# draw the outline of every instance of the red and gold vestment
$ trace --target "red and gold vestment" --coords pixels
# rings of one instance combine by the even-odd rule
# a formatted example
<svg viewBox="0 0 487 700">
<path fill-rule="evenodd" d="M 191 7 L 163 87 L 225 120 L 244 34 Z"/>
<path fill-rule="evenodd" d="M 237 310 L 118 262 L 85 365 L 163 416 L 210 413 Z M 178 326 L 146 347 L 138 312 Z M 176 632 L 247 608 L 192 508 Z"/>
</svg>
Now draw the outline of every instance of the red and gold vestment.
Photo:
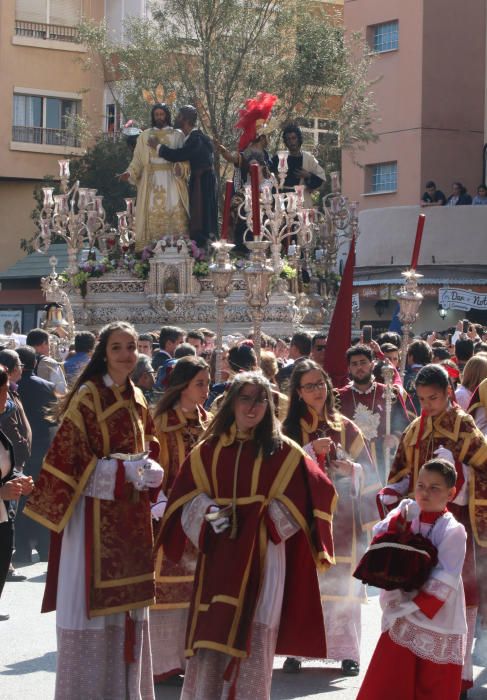
<svg viewBox="0 0 487 700">
<path fill-rule="evenodd" d="M 336 493 L 328 478 L 293 441 L 285 438 L 282 447 L 266 458 L 251 439 L 238 435 L 234 424 L 228 433 L 198 444 L 183 465 L 172 489 L 162 528 L 156 544 L 162 544 L 168 557 L 177 562 L 183 554 L 186 538 L 181 522 L 182 508 L 200 494 L 205 494 L 221 507 L 234 505 L 237 525 L 236 539 L 230 538 L 230 529 L 217 535 L 209 526 L 204 527 L 200 540 L 200 550 L 188 623 L 186 655 L 193 656 L 198 649 L 215 650 L 241 660 L 248 657 L 252 623 L 261 587 L 268 542 L 275 537 L 275 530 L 269 521 L 268 506 L 272 499 L 282 503 L 299 526 L 300 530 L 286 541 L 285 589 L 276 653 L 320 657 L 326 655 L 326 645 L 321 610 L 316 568 L 325 569 L 334 561 L 331 525 Z"/>
<path fill-rule="evenodd" d="M 55 609 L 59 558 L 62 532 L 69 520 L 98 461 L 114 453 L 137 454 L 149 449 L 152 457 L 157 459 L 159 446 L 154 435 L 153 423 L 142 393 L 129 382 L 125 388 L 105 384 L 102 376 L 96 376 L 86 383 L 72 399 L 44 461 L 40 476 L 23 513 L 52 530 L 48 575 L 43 606 L 44 612 Z M 149 492 L 138 492 L 130 482 L 123 485 L 123 495 L 112 501 L 86 497 L 85 534 L 87 613 L 89 618 L 145 607 L 154 601 L 154 577 Z"/>
</svg>

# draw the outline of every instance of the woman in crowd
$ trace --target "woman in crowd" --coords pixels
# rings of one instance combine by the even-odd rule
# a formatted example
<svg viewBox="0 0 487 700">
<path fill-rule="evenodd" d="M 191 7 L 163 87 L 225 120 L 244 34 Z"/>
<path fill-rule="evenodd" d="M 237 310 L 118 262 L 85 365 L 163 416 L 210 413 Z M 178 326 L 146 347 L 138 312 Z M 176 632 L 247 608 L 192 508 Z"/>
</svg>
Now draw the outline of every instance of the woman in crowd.
<svg viewBox="0 0 487 700">
<path fill-rule="evenodd" d="M 162 482 L 163 471 L 155 459 L 159 451 L 147 405 L 140 391 L 134 387 L 129 377 L 137 361 L 137 333 L 129 323 L 115 322 L 102 329 L 97 346 L 91 358 L 60 407 L 62 422 L 47 454 L 35 490 L 23 512 L 52 530 L 47 582 L 42 611 L 57 609 L 58 654 L 55 699 L 60 700 L 77 700 L 81 698 L 152 700 L 154 696 L 148 625 L 148 607 L 154 600 L 154 577 L 150 499 Z"/>
<path fill-rule="evenodd" d="M 181 700 L 220 700 L 224 698 L 269 700 L 274 652 L 319 656 L 325 652 L 325 642 L 315 566 L 325 569 L 332 561 L 331 518 L 335 492 L 328 478 L 297 445 L 282 435 L 272 407 L 272 397 L 270 383 L 258 372 L 244 372 L 236 375 L 223 400 L 221 407 L 198 444 L 183 464 L 172 489 L 159 539 L 167 556 L 175 562 L 181 558 L 188 537 L 198 549 L 199 554 L 187 631 L 186 649 L 189 654 Z"/>
<path fill-rule="evenodd" d="M 466 189 L 461 182 L 454 182 L 452 185 L 452 194 L 448 197 L 446 206 L 472 205 L 472 197 L 468 193 Z"/>
<path fill-rule="evenodd" d="M 176 364 L 170 376 L 166 391 L 156 407 L 154 417 L 156 433 L 161 446 L 160 461 L 164 469 L 164 493 L 170 494 L 175 479 L 183 462 L 199 439 L 204 429 L 208 417 L 202 406 L 208 397 L 209 379 L 209 367 L 201 357 L 182 357 Z M 156 683 L 167 680 L 173 684 L 179 683 L 186 664 L 184 650 L 186 627 L 198 551 L 188 542 L 184 555 L 178 565 L 166 560 L 161 547 L 157 553 L 156 566 L 156 602 L 150 613 L 150 632 L 154 679 Z M 159 518 L 165 505 L 153 507 L 153 517 Z"/>
<path fill-rule="evenodd" d="M 303 446 L 305 451 L 316 461 L 333 482 L 339 497 L 337 509 L 334 520 L 334 541 L 338 564 L 325 576 L 319 576 L 322 605 L 327 641 L 327 658 L 341 661 L 343 673 L 356 676 L 359 672 L 361 619 L 360 604 L 364 597 L 364 588 L 352 575 L 367 545 L 367 533 L 378 519 L 375 497 L 380 485 L 377 470 L 372 463 L 361 432 L 354 424 L 336 410 L 333 391 L 330 379 L 323 369 L 312 360 L 304 360 L 296 364 L 291 376 L 289 411 L 283 425 L 284 433 Z M 300 671 L 300 661 L 295 658 L 287 658 L 284 670 L 290 673 Z"/>
<path fill-rule="evenodd" d="M 14 470 L 14 453 L 12 444 L 3 431 L 0 430 L 0 597 L 3 590 L 11 561 L 13 546 L 13 522 L 9 506 L 11 501 L 18 501 L 22 495 L 27 495 L 31 493 L 33 486 L 33 482 L 31 476 L 18 476 Z M 0 415 L 4 413 L 6 409 L 9 386 L 9 374 L 6 366 L 0 365 Z M 8 613 L 0 611 L 0 622 L 9 619 Z"/>
<path fill-rule="evenodd" d="M 455 400 L 462 409 L 467 411 L 474 391 L 487 376 L 487 353 L 479 353 L 470 358 L 465 365 L 462 375 L 461 383 L 455 391 Z"/>
</svg>

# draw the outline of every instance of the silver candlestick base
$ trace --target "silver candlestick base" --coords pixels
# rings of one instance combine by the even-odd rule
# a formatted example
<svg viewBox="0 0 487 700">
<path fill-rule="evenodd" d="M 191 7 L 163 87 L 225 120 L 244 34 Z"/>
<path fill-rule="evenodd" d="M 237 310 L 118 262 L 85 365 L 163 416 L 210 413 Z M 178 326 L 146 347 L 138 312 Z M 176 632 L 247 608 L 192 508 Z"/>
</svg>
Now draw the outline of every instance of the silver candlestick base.
<svg viewBox="0 0 487 700">
<path fill-rule="evenodd" d="M 260 365 L 261 345 L 261 331 L 264 314 L 264 310 L 269 301 L 270 291 L 270 280 L 274 273 L 274 269 L 267 264 L 266 253 L 269 246 L 269 242 L 265 240 L 256 240 L 252 241 L 246 241 L 245 245 L 250 249 L 250 259 L 249 263 L 244 270 L 244 274 L 247 284 L 246 299 L 251 309 L 253 324 L 253 335 L 254 349 L 256 353 L 258 361 Z"/>
<path fill-rule="evenodd" d="M 405 279 L 405 283 L 396 294 L 400 308 L 398 316 L 403 328 L 403 333 L 401 347 L 401 354 L 400 373 L 402 378 L 404 378 L 406 366 L 408 345 L 413 326 L 417 319 L 420 306 L 424 298 L 418 287 L 418 281 L 424 276 L 411 269 L 401 273 Z"/>
<path fill-rule="evenodd" d="M 221 373 L 224 318 L 224 310 L 227 298 L 231 292 L 232 288 L 232 278 L 236 269 L 230 260 L 230 252 L 235 246 L 222 240 L 211 244 L 215 252 L 215 262 L 209 266 L 209 271 L 212 282 L 212 286 L 216 299 L 217 315 L 216 322 L 216 359 L 215 376 L 216 382 L 221 382 Z"/>
</svg>

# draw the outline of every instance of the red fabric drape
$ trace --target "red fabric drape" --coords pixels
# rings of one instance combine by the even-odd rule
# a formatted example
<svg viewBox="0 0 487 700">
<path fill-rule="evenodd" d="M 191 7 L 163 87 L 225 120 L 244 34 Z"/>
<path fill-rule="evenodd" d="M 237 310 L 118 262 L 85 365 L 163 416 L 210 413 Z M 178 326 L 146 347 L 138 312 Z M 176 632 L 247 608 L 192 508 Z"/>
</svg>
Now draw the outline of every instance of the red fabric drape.
<svg viewBox="0 0 487 700">
<path fill-rule="evenodd" d="M 353 274 L 355 263 L 355 239 L 353 238 L 350 247 L 341 282 L 328 336 L 324 362 L 324 368 L 331 378 L 335 388 L 342 388 L 348 381 L 348 367 L 345 353 L 351 344 L 352 307 Z"/>
</svg>

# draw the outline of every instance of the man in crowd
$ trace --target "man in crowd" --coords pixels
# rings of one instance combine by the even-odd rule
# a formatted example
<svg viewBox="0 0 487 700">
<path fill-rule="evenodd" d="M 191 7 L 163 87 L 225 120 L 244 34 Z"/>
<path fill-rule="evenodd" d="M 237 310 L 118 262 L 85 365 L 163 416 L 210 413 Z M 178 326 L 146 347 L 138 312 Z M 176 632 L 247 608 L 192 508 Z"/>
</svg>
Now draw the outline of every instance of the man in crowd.
<svg viewBox="0 0 487 700">
<path fill-rule="evenodd" d="M 431 180 L 426 182 L 425 187 L 425 191 L 422 197 L 421 202 L 421 207 L 444 206 L 447 199 L 445 195 L 442 191 L 437 189 L 434 181 Z"/>
<path fill-rule="evenodd" d="M 215 237 L 217 230 L 217 217 L 218 213 L 217 194 L 217 185 L 214 167 L 214 149 L 211 139 L 196 127 L 197 119 L 197 109 L 191 105 L 181 107 L 175 121 L 175 126 L 182 131 L 185 137 L 184 144 L 176 148 L 171 148 L 165 145 L 160 145 L 156 138 L 152 137 L 148 140 L 149 147 L 154 148 L 159 156 L 170 162 L 189 161 L 191 169 L 189 185 L 190 236 L 200 248 L 207 248 L 210 237 Z"/>
<path fill-rule="evenodd" d="M 75 334 L 74 343 L 74 348 L 75 352 L 64 361 L 64 370 L 67 382 L 71 385 L 89 361 L 95 347 L 96 339 L 94 334 L 88 331 L 80 331 Z"/>
<path fill-rule="evenodd" d="M 190 330 L 186 335 L 185 341 L 195 347 L 197 356 L 201 355 L 205 348 L 205 336 L 201 331 L 197 330 Z"/>
<path fill-rule="evenodd" d="M 399 369 L 400 357 L 399 349 L 391 343 L 384 342 L 380 347 L 380 349 L 385 358 L 397 369 Z"/>
<path fill-rule="evenodd" d="M 215 347 L 216 337 L 216 333 L 211 330 L 207 328 L 203 327 L 198 329 L 204 335 L 205 341 L 205 351 L 209 353 L 213 351 Z"/>
<path fill-rule="evenodd" d="M 372 457 L 383 481 L 387 476 L 385 459 L 386 455 L 386 449 L 396 449 L 399 443 L 399 438 L 409 422 L 405 408 L 396 390 L 393 399 L 391 409 L 391 432 L 388 436 L 386 429 L 386 389 L 385 385 L 374 380 L 373 375 L 373 355 L 371 350 L 367 345 L 359 344 L 348 349 L 347 354 L 348 368 L 351 381 L 347 386 L 339 390 L 340 409 L 343 415 L 352 420 L 362 431 L 369 444 Z"/>
<path fill-rule="evenodd" d="M 290 361 L 287 365 L 280 369 L 276 377 L 277 382 L 281 392 L 286 393 L 289 385 L 289 381 L 293 370 L 294 363 L 299 362 L 300 360 L 309 358 L 311 352 L 312 344 L 311 334 L 304 332 L 297 332 L 292 336 L 289 351 L 288 357 Z"/>
<path fill-rule="evenodd" d="M 152 359 L 153 351 L 153 341 L 152 336 L 148 333 L 142 333 L 138 336 L 137 347 L 139 354 L 143 354 Z"/>
<path fill-rule="evenodd" d="M 49 338 L 49 333 L 43 329 L 35 328 L 28 333 L 26 340 L 26 344 L 34 348 L 36 356 L 33 370 L 36 375 L 45 380 L 54 384 L 57 395 L 64 395 L 67 390 L 66 380 L 61 365 L 50 357 Z"/>
<path fill-rule="evenodd" d="M 162 326 L 159 337 L 159 350 L 152 356 L 152 365 L 155 371 L 173 357 L 176 347 L 181 344 L 184 340 L 185 331 L 179 327 L 171 326 Z"/>
<path fill-rule="evenodd" d="M 455 355 L 458 367 L 460 371 L 462 371 L 469 359 L 473 356 L 474 352 L 474 344 L 473 340 L 467 337 L 462 337 L 455 342 Z"/>
<path fill-rule="evenodd" d="M 311 349 L 311 359 L 318 363 L 322 368 L 324 365 L 324 358 L 326 349 L 327 337 L 327 333 L 319 332 L 313 336 L 312 340 Z"/>
</svg>

